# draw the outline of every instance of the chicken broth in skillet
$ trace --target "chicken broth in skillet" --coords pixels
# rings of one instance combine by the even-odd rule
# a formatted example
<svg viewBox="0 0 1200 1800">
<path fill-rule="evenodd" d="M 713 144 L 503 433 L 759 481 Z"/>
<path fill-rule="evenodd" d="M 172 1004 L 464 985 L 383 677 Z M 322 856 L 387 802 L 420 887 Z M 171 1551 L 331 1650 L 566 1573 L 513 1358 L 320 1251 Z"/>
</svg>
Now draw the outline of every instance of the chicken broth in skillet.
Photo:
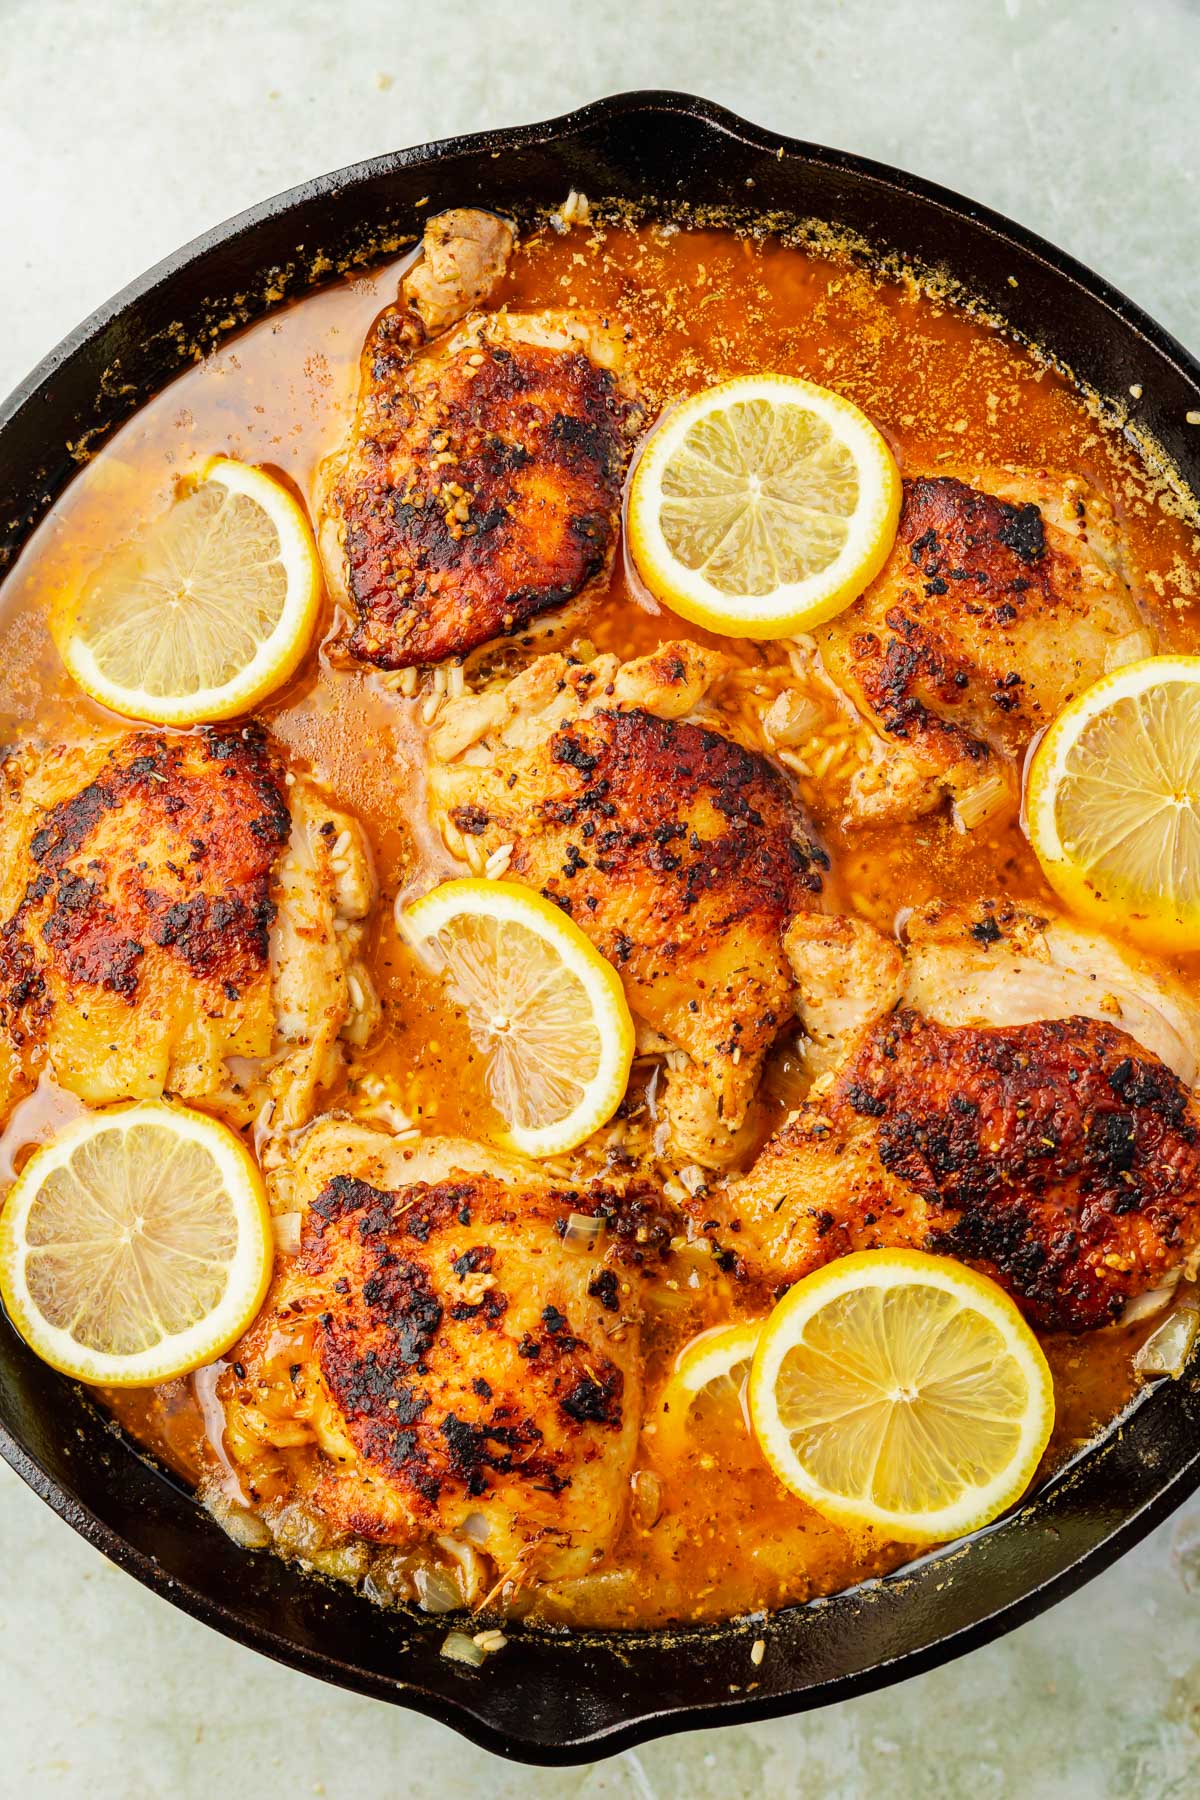
<svg viewBox="0 0 1200 1800">
<path fill-rule="evenodd" d="M 1105 1429 L 1140 1389 L 1135 1358 L 1172 1307 L 1187 1309 L 1200 1216 L 1198 956 L 1075 916 L 1049 883 L 1021 822 L 1022 770 L 1041 733 L 1098 679 L 1156 653 L 1198 650 L 1190 499 L 1058 375 L 934 289 L 766 235 L 601 223 L 579 207 L 520 237 L 486 213 L 432 220 L 424 254 L 325 288 L 254 325 L 172 383 L 80 470 L 6 579 L 0 628 L 0 708 L 7 733 L 0 1043 L 10 1167 L 81 1109 L 165 1093 L 240 1130 L 262 1169 L 274 1222 L 275 1276 L 256 1320 L 222 1356 L 182 1378 L 101 1393 L 133 1438 L 187 1478 L 233 1535 L 359 1585 L 370 1599 L 573 1625 L 638 1627 L 779 1608 L 890 1571 L 926 1541 L 812 1505 L 762 1449 L 744 1402 L 747 1353 L 679 1401 L 702 1334 L 765 1318 L 794 1283 L 855 1253 L 901 1248 L 953 1260 L 998 1284 L 1037 1334 L 1053 1375 L 1053 1428 L 1039 1480 Z M 817 384 L 858 407 L 891 447 L 904 484 L 872 574 L 834 612 L 773 636 L 707 628 L 665 604 L 622 529 L 631 469 L 656 422 L 687 395 L 764 370 Z M 309 653 L 253 711 L 183 734 L 103 707 L 66 674 L 49 619 L 123 543 L 172 506 L 180 480 L 213 455 L 264 467 L 313 520 L 326 591 Z M 464 876 L 548 900 L 618 980 L 633 1030 L 626 1091 L 580 1142 L 531 1157 L 512 1133 L 492 1040 L 404 922 L 414 901 Z"/>
</svg>

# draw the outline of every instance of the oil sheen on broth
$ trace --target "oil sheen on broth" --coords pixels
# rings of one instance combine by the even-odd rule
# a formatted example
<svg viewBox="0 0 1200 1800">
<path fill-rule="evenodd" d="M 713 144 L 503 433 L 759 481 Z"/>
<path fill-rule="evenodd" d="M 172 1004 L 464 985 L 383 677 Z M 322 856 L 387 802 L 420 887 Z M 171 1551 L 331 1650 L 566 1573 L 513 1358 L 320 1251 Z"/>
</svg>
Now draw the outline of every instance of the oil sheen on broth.
<svg viewBox="0 0 1200 1800">
<path fill-rule="evenodd" d="M 977 463 L 1070 469 L 1113 497 L 1129 544 L 1132 582 L 1165 642 L 1190 652 L 1200 644 L 1188 570 L 1196 545 L 1171 492 L 1060 378 L 990 328 L 910 282 L 880 278 L 851 262 L 728 232 L 588 227 L 533 234 L 512 261 L 499 304 L 594 308 L 632 325 L 635 368 L 652 405 L 730 376 L 765 369 L 801 375 L 847 394 L 886 432 L 902 464 L 928 470 Z M 402 262 L 298 300 L 230 341 L 144 407 L 84 469 L 44 522 L 6 583 L 0 627 L 0 720 L 65 739 L 113 732 L 115 722 L 70 685 L 50 644 L 45 615 L 55 592 L 80 582 L 104 551 L 168 504 L 177 478 L 195 459 L 218 452 L 269 466 L 311 502 L 319 466 L 352 418 L 360 350 L 373 317 L 394 298 Z M 426 822 L 420 772 L 421 700 L 401 698 L 378 674 L 337 664 L 323 650 L 262 710 L 285 747 L 326 779 L 371 832 L 383 894 L 373 958 L 386 1023 L 329 1101 L 355 1110 L 379 1077 L 422 1129 L 485 1138 L 495 1124 L 470 1038 L 395 936 L 391 903 L 460 871 Z M 743 1435 L 727 1431 L 698 1438 L 681 1462 L 667 1463 L 647 1437 L 639 1464 L 656 1482 L 637 1484 L 617 1554 L 597 1575 L 539 1593 L 533 1614 L 564 1623 L 643 1625 L 774 1607 L 835 1590 L 903 1563 L 910 1551 L 837 1529 L 780 1489 Z M 959 834 L 944 814 L 885 829 L 844 831 L 836 755 L 819 775 L 797 778 L 833 857 L 832 900 L 889 929 L 898 911 L 937 894 L 950 899 L 997 892 L 1036 905 L 1051 898 L 1017 822 Z M 1059 1465 L 1118 1413 L 1136 1390 L 1131 1358 L 1147 1326 L 1046 1343 L 1056 1381 L 1057 1425 L 1047 1460 Z M 191 1480 L 227 1480 L 214 1371 L 155 1390 L 105 1396 L 137 1441 Z M 680 1252 L 656 1286 L 645 1329 L 650 1406 L 681 1344 L 711 1324 L 766 1311 L 771 1297 L 744 1290 L 710 1264 L 696 1286 L 695 1260 Z M 638 655 L 668 637 L 704 635 L 633 594 L 619 553 L 608 597 L 588 631 L 597 648 Z M 764 1138 L 796 1100 L 786 1042 L 768 1072 L 760 1124 Z M 721 642 L 769 690 L 778 648 Z M 25 1105 L 6 1139 L 12 1157 L 36 1134 L 41 1097 Z M 624 1129 L 636 1130 L 646 1087 L 636 1068 Z M 744 706 L 748 675 L 723 702 Z M 1189 980 L 1200 972 L 1193 958 L 1178 965 Z"/>
</svg>

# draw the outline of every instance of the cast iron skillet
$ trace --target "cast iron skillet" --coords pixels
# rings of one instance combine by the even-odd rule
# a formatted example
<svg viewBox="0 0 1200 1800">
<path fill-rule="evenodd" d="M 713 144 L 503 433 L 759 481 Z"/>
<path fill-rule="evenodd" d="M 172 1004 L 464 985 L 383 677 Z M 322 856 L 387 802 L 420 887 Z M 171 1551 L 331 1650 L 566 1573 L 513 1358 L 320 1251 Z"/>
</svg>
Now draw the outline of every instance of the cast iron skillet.
<svg viewBox="0 0 1200 1800">
<path fill-rule="evenodd" d="M 447 1623 L 388 1613 L 265 1555 L 240 1552 L 200 1510 L 187 1491 L 137 1455 L 71 1384 L 52 1373 L 0 1321 L 0 1450 L 21 1477 L 89 1542 L 175 1604 L 246 1644 L 326 1680 L 428 1713 L 498 1753 L 544 1763 L 582 1761 L 664 1732 L 801 1710 L 890 1683 L 971 1649 L 1028 1619 L 1112 1562 L 1200 1485 L 1200 1365 L 1148 1392 L 1123 1425 L 1021 1510 L 970 1541 L 876 1583 L 758 1621 L 664 1635 L 511 1633 L 508 1647 L 476 1672 L 438 1656 Z M 868 161 L 768 134 L 701 100 L 664 92 L 608 99 L 547 124 L 446 141 L 380 158 L 300 186 L 211 231 L 134 283 L 69 336 L 0 409 L 0 574 L 78 465 L 79 445 L 96 446 L 138 406 L 231 329 L 352 260 L 367 260 L 419 235 L 423 218 L 445 206 L 474 202 L 514 211 L 560 202 L 572 185 L 595 197 L 755 209 L 830 222 L 923 265 L 942 266 L 1016 332 L 1043 345 L 1100 395 L 1122 397 L 1140 383 L 1138 417 L 1195 487 L 1200 486 L 1200 433 L 1184 417 L 1200 405 L 1200 365 L 1114 289 L 1028 232 L 943 190 Z M 761 1667 L 750 1662 L 751 1643 L 767 1640 Z"/>
</svg>

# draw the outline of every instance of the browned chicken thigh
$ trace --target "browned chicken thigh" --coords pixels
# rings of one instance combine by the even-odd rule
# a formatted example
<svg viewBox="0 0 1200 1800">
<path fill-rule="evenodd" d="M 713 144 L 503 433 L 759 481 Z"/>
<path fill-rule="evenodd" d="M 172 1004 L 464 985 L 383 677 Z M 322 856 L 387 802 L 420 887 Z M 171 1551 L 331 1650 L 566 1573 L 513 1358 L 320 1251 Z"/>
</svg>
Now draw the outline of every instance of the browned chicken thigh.
<svg viewBox="0 0 1200 1800">
<path fill-rule="evenodd" d="M 228 1446 L 254 1490 L 266 1485 L 281 1450 L 316 1449 L 303 1463 L 304 1504 L 325 1534 L 402 1546 L 449 1535 L 480 1547 L 500 1572 L 532 1577 L 580 1574 L 604 1556 L 622 1519 L 640 1424 L 639 1261 L 653 1251 L 633 1244 L 631 1200 L 599 1185 L 568 1193 L 550 1185 L 537 1169 L 456 1139 L 404 1143 L 356 1125 L 318 1123 L 304 1143 L 291 1190 L 303 1221 L 298 1254 L 283 1262 L 263 1312 L 224 1377 Z M 590 1249 L 562 1243 L 570 1217 L 606 1222 Z"/>
<path fill-rule="evenodd" d="M 691 717 L 723 660 L 681 641 L 623 666 L 611 655 L 584 664 L 559 655 L 543 657 L 507 684 L 446 704 L 433 735 L 430 789 L 435 816 L 449 845 L 470 862 L 499 856 L 506 878 L 526 882 L 564 909 L 619 971 L 645 1041 L 686 1053 L 671 1072 L 668 1105 L 684 1150 L 703 1161 L 721 1160 L 754 1095 L 766 1052 L 793 1012 L 795 983 L 782 938 L 794 915 L 818 904 L 827 860 L 788 781 L 759 756 Z"/>
<path fill-rule="evenodd" d="M 1193 1094 L 1200 1020 L 1193 1004 L 1159 973 L 1099 940 L 998 903 L 972 908 L 933 908 L 915 931 L 907 969 L 846 1034 L 842 1058 L 759 1157 L 745 1178 L 700 1197 L 695 1205 L 747 1274 L 781 1286 L 850 1251 L 900 1244 L 952 1255 L 980 1267 L 1007 1287 L 1037 1327 L 1077 1331 L 1110 1322 L 1131 1297 L 1155 1286 L 1200 1244 L 1200 1106 Z"/>
<path fill-rule="evenodd" d="M 1150 653 L 1152 640 L 1124 579 L 1120 541 L 1109 503 L 1078 477 L 985 470 L 966 481 L 947 474 L 906 480 L 898 538 L 882 574 L 850 608 L 816 634 L 828 672 L 883 738 L 878 759 L 857 776 L 851 793 L 852 812 L 864 821 L 918 817 L 949 795 L 957 804 L 970 795 L 963 817 L 1016 803 L 1020 756 L 1033 736 L 1048 725 L 1067 702 L 1107 670 Z"/>
<path fill-rule="evenodd" d="M 329 470 L 321 540 L 333 585 L 347 594 L 359 619 L 349 647 L 356 658 L 396 670 L 464 655 L 490 639 L 521 631 L 532 619 L 570 603 L 607 575 L 616 542 L 622 480 L 639 415 L 625 371 L 624 334 L 608 320 L 561 311 L 474 313 L 502 276 L 515 240 L 507 222 L 486 213 L 463 211 L 439 215 L 427 228 L 422 259 L 402 283 L 400 302 L 382 315 L 365 347 L 359 411 L 349 441 Z"/>
<path fill-rule="evenodd" d="M 357 822 L 329 805 L 313 781 L 290 776 L 263 730 L 250 726 L 168 734 L 143 729 L 87 749 L 16 747 L 0 770 L 0 825 L 8 853 L 0 881 L 0 1109 L 4 1116 L 43 1070 L 90 1105 L 169 1092 L 247 1120 L 273 1100 L 283 1123 L 300 1124 L 337 1068 L 342 1040 L 365 1041 L 377 1013 L 371 982 L 358 960 L 374 890 L 368 852 Z"/>
</svg>

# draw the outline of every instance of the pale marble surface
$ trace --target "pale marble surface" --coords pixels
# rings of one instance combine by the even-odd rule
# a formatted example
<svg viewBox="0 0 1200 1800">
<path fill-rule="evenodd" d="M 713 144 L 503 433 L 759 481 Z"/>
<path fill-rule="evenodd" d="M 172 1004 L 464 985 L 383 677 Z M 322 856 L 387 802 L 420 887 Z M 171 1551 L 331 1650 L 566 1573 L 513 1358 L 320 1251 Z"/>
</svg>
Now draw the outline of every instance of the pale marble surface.
<svg viewBox="0 0 1200 1800">
<path fill-rule="evenodd" d="M 609 91 L 663 85 L 704 93 L 768 127 L 894 161 L 986 201 L 1058 241 L 1115 281 L 1194 348 L 1200 347 L 1200 10 L 1193 0 L 1053 4 L 1043 0 L 644 0 L 638 5 L 520 0 L 422 11 L 393 0 L 213 0 L 185 7 L 176 0 L 0 0 L 0 392 L 109 292 L 205 226 L 307 175 L 431 136 L 548 116 Z M 374 1796 L 628 1796 L 635 1800 L 776 1796 L 1164 1800 L 1200 1793 L 1200 1501 L 1081 1594 L 999 1644 L 905 1686 L 804 1718 L 669 1740 L 586 1770 L 545 1774 L 508 1767 L 424 1720 L 334 1691 L 225 1642 L 112 1570 L 3 1470 L 0 1489 L 0 1794 L 26 1797 Z"/>
</svg>

